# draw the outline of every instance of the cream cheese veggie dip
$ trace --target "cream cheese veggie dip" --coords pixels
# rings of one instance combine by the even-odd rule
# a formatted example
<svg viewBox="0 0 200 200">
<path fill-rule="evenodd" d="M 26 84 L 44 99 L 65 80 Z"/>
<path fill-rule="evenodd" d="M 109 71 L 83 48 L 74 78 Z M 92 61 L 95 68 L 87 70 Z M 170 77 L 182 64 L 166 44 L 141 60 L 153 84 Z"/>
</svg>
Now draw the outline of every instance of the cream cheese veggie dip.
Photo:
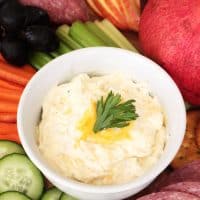
<svg viewBox="0 0 200 200">
<path fill-rule="evenodd" d="M 45 160 L 56 170 L 65 177 L 68 177 L 86 183 L 97 185 L 105 185 L 126 183 L 135 179 L 141 176 L 157 162 L 163 152 L 166 140 L 166 130 L 164 124 L 164 116 L 163 109 L 156 96 L 150 95 L 150 91 L 147 85 L 143 83 L 133 81 L 119 74 L 113 74 L 96 77 L 90 77 L 86 74 L 81 74 L 72 79 L 71 82 L 54 87 L 45 98 L 42 109 L 42 117 L 37 129 L 38 147 Z M 121 103 L 134 99 L 135 113 L 129 113 L 130 109 L 124 111 L 127 105 L 123 105 L 110 108 L 117 98 L 116 94 L 120 94 L 121 99 Z M 131 114 L 136 116 L 134 120 L 130 120 L 124 123 L 119 120 L 128 119 Z M 105 102 L 109 94 L 111 90 L 113 94 L 109 102 Z M 96 121 L 98 125 L 99 131 L 95 132 L 94 126 Z M 109 124 L 116 127 L 105 128 L 101 128 Z M 114 113 L 114 115 L 105 117 L 107 112 Z M 105 116 L 104 125 L 102 121 Z M 104 107 L 104 114 L 102 110 Z"/>
</svg>

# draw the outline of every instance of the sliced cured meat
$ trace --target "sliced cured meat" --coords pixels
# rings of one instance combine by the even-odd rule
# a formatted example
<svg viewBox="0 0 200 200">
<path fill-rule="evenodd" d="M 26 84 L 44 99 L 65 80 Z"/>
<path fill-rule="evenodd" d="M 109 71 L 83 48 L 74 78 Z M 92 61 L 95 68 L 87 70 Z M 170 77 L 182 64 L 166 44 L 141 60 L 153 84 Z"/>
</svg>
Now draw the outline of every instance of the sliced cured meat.
<svg viewBox="0 0 200 200">
<path fill-rule="evenodd" d="M 47 11 L 52 21 L 58 23 L 71 23 L 77 20 L 81 20 L 84 21 L 89 20 L 89 10 L 85 1 L 83 0 L 20 0 L 21 3 L 25 5 L 30 5 L 39 7 Z"/>
<path fill-rule="evenodd" d="M 158 177 L 146 190 L 146 193 L 148 193 L 160 191 L 163 187 L 180 182 L 200 182 L 200 160 L 196 161 L 194 161 L 189 164 L 185 165 L 182 167 L 175 170 L 171 172 L 165 172 Z"/>
<path fill-rule="evenodd" d="M 151 184 L 149 186 L 146 191 L 148 192 L 146 193 L 150 193 L 158 191 L 161 186 L 165 184 L 166 181 L 172 172 L 170 170 L 166 170 L 168 171 L 165 171 L 157 177 L 155 181 Z"/>
<path fill-rule="evenodd" d="M 187 193 L 192 194 L 200 198 L 200 182 L 182 182 L 174 184 L 162 188 L 162 191 L 172 191 L 183 192 Z"/>
<path fill-rule="evenodd" d="M 200 182 L 200 160 L 196 160 L 198 161 L 194 161 L 188 164 L 183 166 L 183 167 L 177 169 L 172 172 L 165 181 L 165 183 L 163 183 L 163 186 L 166 186 L 175 183 L 189 181 Z"/>
<path fill-rule="evenodd" d="M 153 193 L 142 197 L 136 200 L 200 200 L 200 198 L 193 195 L 181 192 L 166 191 L 168 192 L 163 192 Z"/>
</svg>

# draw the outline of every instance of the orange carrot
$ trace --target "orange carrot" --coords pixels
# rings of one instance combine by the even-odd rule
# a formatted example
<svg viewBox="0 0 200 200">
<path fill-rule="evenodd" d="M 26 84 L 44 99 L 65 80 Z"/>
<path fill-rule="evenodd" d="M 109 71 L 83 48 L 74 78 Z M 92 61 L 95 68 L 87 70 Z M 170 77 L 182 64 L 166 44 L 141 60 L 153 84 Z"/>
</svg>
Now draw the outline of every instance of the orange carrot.
<svg viewBox="0 0 200 200">
<path fill-rule="evenodd" d="M 36 71 L 32 66 L 28 65 L 24 65 L 21 69 L 29 73 L 34 74 L 36 73 Z"/>
<path fill-rule="evenodd" d="M 0 122 L 0 135 L 4 135 L 15 134 L 17 135 L 18 134 L 17 127 L 16 123 L 4 123 Z"/>
<path fill-rule="evenodd" d="M 16 142 L 20 144 L 21 144 L 20 140 L 18 135 L 14 134 L 10 134 L 6 135 L 0 135 L 0 140 L 7 140 Z"/>
<path fill-rule="evenodd" d="M 31 78 L 32 76 L 32 74 L 26 72 L 21 70 L 21 69 L 16 68 L 11 65 L 7 63 L 5 63 L 1 61 L 0 62 L 0 78 L 8 81 L 16 83 L 20 85 L 25 86 Z"/>
<path fill-rule="evenodd" d="M 17 115 L 16 117 L 16 113 L 0 113 L 0 122 L 11 123 L 16 123 L 17 120 L 16 119 Z"/>
<path fill-rule="evenodd" d="M 20 85 L 13 83 L 0 79 L 0 87 L 3 88 L 17 90 L 22 91 L 23 89 L 24 88 Z"/>
<path fill-rule="evenodd" d="M 18 103 L 13 102 L 1 101 L 0 102 L 0 113 L 17 113 Z"/>
<path fill-rule="evenodd" d="M 17 127 L 16 123 L 4 123 L 0 122 L 0 140 L 10 140 L 15 141 L 20 143 L 20 140 L 18 134 Z"/>
<path fill-rule="evenodd" d="M 18 102 L 19 102 L 22 92 L 22 91 L 8 89 L 2 88 L 0 88 L 0 100 L 12 101 L 17 103 Z"/>
<path fill-rule="evenodd" d="M 28 65 L 24 65 L 24 66 L 19 68 L 20 71 L 20 68 L 23 72 L 23 69 L 26 73 L 27 72 L 31 74 L 35 74 L 36 72 L 36 70 L 31 66 L 27 64 Z M 7 62 L 2 55 L 1 53 L 0 55 L 0 61 L 5 62 L 3 63 L 7 63 Z"/>
</svg>

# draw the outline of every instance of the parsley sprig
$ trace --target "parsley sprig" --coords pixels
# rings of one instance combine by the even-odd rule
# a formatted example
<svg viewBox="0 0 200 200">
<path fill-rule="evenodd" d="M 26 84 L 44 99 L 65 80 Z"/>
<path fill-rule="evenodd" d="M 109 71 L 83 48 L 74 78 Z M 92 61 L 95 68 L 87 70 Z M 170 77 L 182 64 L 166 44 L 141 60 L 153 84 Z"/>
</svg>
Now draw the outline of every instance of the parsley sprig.
<svg viewBox="0 0 200 200">
<path fill-rule="evenodd" d="M 129 125 L 129 122 L 137 119 L 138 115 L 136 112 L 136 109 L 134 104 L 135 100 L 129 100 L 123 103 L 121 103 L 121 97 L 120 93 L 115 95 L 112 91 L 110 91 L 105 101 L 104 100 L 102 96 L 100 100 L 98 100 L 96 109 L 97 117 L 93 130 L 96 133 L 102 130 L 109 128 L 121 128 Z"/>
</svg>

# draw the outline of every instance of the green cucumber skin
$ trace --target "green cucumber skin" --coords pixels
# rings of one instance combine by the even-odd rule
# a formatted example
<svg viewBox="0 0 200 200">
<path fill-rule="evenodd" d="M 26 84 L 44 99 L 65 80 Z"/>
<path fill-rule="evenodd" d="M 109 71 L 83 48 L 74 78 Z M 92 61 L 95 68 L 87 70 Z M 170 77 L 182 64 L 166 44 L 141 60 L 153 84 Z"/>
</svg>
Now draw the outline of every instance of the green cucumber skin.
<svg viewBox="0 0 200 200">
<path fill-rule="evenodd" d="M 25 152 L 22 147 L 22 146 L 15 142 L 13 142 L 5 140 L 0 140 L 0 159 L 7 155 L 14 153 L 25 154 Z"/>
<path fill-rule="evenodd" d="M 85 23 L 86 26 L 89 30 L 90 31 L 98 37 L 104 41 L 107 46 L 115 47 L 119 47 L 119 45 L 118 45 L 105 33 L 94 23 L 89 21 Z"/>
<path fill-rule="evenodd" d="M 2 193 L 0 195 L 0 200 L 31 200 L 30 198 L 22 193 L 14 191 L 10 191 Z"/>
<path fill-rule="evenodd" d="M 59 200 L 61 196 L 62 192 L 56 188 L 54 187 L 50 189 L 45 192 L 41 199 L 42 200 Z"/>
<path fill-rule="evenodd" d="M 89 47 L 102 46 L 106 46 L 106 44 L 94 34 L 88 30 L 86 26 L 81 22 L 79 21 L 77 21 L 73 23 L 70 29 L 69 34 L 73 39 L 84 47 Z"/>
<path fill-rule="evenodd" d="M 26 195 L 32 199 L 35 200 L 39 200 L 43 193 L 44 187 L 44 178 L 40 171 L 37 169 L 27 156 L 20 154 L 14 153 L 3 157 L 0 161 L 0 193 L 11 191 L 15 191 L 20 192 Z M 25 176 L 27 177 L 22 177 Z"/>
<path fill-rule="evenodd" d="M 83 46 L 82 46 L 75 41 L 74 42 L 73 38 L 71 38 L 68 34 L 69 30 L 68 32 L 68 27 L 62 26 L 60 27 L 58 27 L 57 31 L 56 29 L 56 34 L 57 36 L 61 41 L 72 49 L 74 50 L 83 48 Z"/>
<path fill-rule="evenodd" d="M 59 200 L 79 200 L 67 194 L 63 193 L 60 198 Z"/>
</svg>

